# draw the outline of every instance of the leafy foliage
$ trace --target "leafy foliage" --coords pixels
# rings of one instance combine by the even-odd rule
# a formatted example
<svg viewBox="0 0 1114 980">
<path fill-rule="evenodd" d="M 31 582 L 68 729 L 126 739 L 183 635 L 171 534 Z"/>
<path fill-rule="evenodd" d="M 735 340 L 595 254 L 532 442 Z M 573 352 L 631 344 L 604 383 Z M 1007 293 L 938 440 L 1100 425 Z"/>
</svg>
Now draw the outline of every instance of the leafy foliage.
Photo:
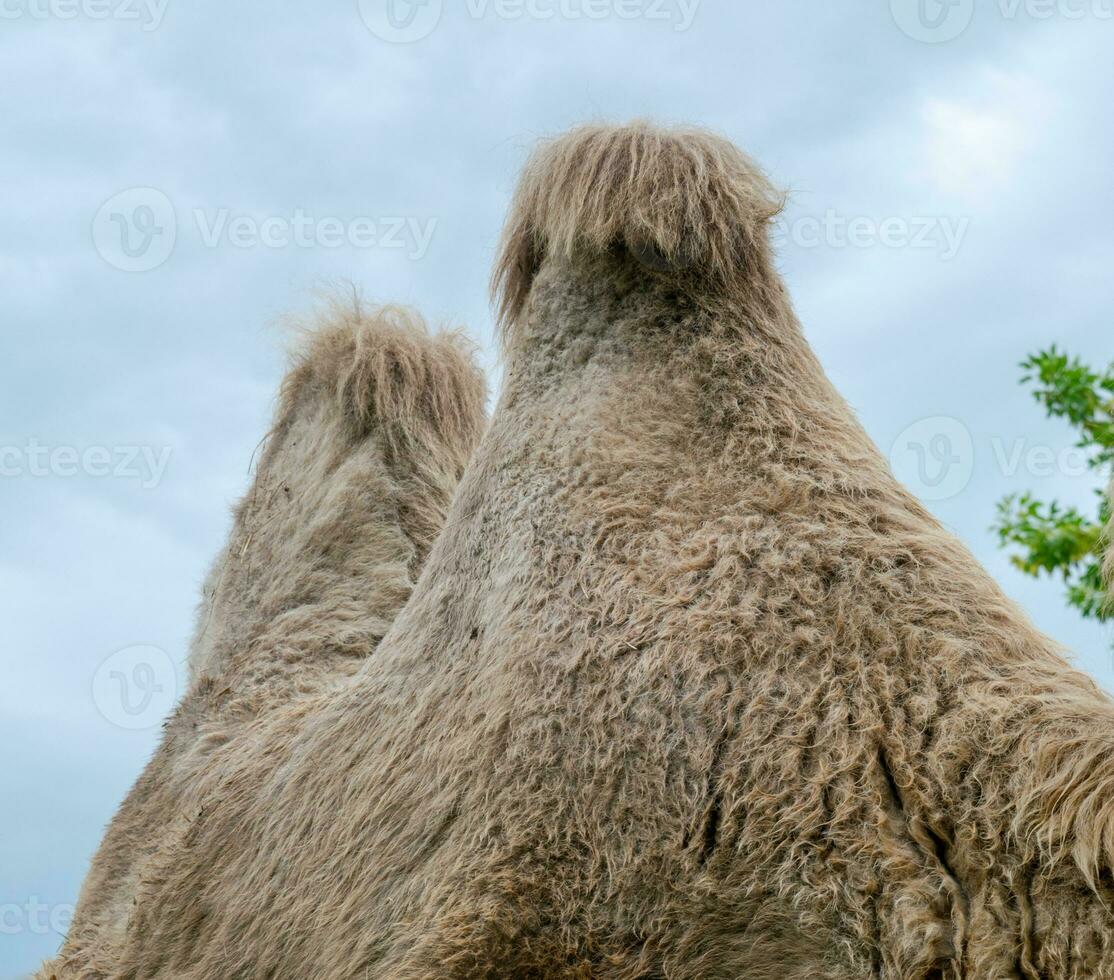
<svg viewBox="0 0 1114 980">
<path fill-rule="evenodd" d="M 1023 572 L 1036 578 L 1048 574 L 1064 581 L 1068 602 L 1086 617 L 1104 620 L 1114 617 L 1114 605 L 1109 600 L 1103 581 L 1103 558 L 1107 544 L 1105 530 L 1110 519 L 1109 499 L 1100 489 L 1094 514 L 1036 499 L 1028 493 L 1010 495 L 999 502 L 995 529 L 1002 547 L 1017 548 L 1010 561 Z M 1066 419 L 1077 432 L 1077 446 L 1086 452 L 1089 465 L 1097 471 L 1105 471 L 1114 460 L 1114 364 L 1102 374 L 1053 346 L 1024 360 L 1022 382 L 1033 387 L 1033 397 L 1043 406 L 1049 417 Z"/>
</svg>

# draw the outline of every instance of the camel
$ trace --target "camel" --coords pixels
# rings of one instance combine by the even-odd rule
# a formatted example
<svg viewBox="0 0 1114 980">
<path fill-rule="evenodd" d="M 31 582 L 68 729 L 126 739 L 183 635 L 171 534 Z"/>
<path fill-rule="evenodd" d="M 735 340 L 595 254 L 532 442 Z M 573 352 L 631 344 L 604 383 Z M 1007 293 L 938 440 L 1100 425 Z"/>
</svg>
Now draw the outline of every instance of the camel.
<svg viewBox="0 0 1114 980">
<path fill-rule="evenodd" d="M 42 977 L 191 980 L 478 977 L 838 980 L 1114 976 L 1114 704 L 1026 619 L 966 550 L 900 484 L 813 356 L 774 264 L 767 230 L 782 200 L 756 164 L 719 136 L 640 124 L 586 127 L 544 144 L 525 167 L 493 276 L 503 334 L 505 381 L 496 411 L 460 482 L 414 588 L 375 649 L 341 680 L 250 717 L 213 754 L 127 884 L 133 905 L 121 929 L 92 943 L 79 934 Z M 226 651 L 201 645 L 204 669 L 269 660 L 286 633 L 246 646 L 229 602 Z M 300 619 L 280 674 L 294 695 L 313 614 Z"/>
<path fill-rule="evenodd" d="M 443 520 L 453 492 L 485 424 L 485 386 L 467 341 L 458 333 L 430 334 L 418 315 L 400 308 L 364 309 L 356 297 L 348 304 L 332 299 L 311 324 L 293 324 L 302 341 L 281 387 L 275 417 L 249 492 L 235 510 L 231 534 L 206 579 L 189 654 L 187 692 L 166 725 L 160 746 L 113 820 L 88 874 L 60 962 L 72 972 L 123 937 L 141 883 L 164 835 L 198 806 L 202 775 L 217 768 L 237 738 L 252 738 L 258 719 L 274 709 L 290 710 L 307 698 L 344 684 L 374 650 L 408 597 Z M 58 964 L 44 968 L 45 974 L 64 969 Z"/>
</svg>

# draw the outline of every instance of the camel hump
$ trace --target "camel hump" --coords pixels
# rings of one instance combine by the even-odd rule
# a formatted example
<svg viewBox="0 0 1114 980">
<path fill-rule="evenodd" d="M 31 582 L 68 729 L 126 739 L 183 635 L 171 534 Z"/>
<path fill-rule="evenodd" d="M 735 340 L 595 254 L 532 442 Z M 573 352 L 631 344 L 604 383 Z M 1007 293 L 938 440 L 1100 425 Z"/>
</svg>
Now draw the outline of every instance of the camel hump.
<svg viewBox="0 0 1114 980">
<path fill-rule="evenodd" d="M 589 125 L 541 144 L 524 168 L 506 226 L 492 284 L 503 328 L 510 327 L 522 311 L 533 278 L 546 255 L 572 256 L 579 250 L 605 250 L 624 245 L 633 257 L 654 271 L 678 273 L 680 284 L 700 289 L 729 290 L 746 287 L 756 251 L 766 252 L 769 221 L 781 211 L 784 199 L 757 164 L 725 138 L 704 130 L 662 128 L 642 121 L 622 126 Z"/>
<path fill-rule="evenodd" d="M 207 577 L 189 660 L 191 676 L 223 676 L 234 658 L 261 678 L 285 670 L 294 686 L 308 687 L 306 660 L 324 677 L 324 646 L 338 659 L 338 674 L 371 651 L 402 605 L 441 526 L 457 484 L 485 426 L 486 389 L 469 341 L 456 331 L 432 333 L 418 313 L 401 307 L 364 308 L 357 300 L 334 299 L 309 316 L 290 321 L 300 336 L 280 389 L 275 418 L 248 492 L 236 509 L 231 537 Z"/>
<path fill-rule="evenodd" d="M 389 439 L 400 437 L 419 442 L 432 438 L 466 447 L 470 454 L 485 424 L 486 385 L 475 359 L 475 345 L 459 330 L 430 331 L 419 312 L 400 306 L 365 307 L 358 301 L 333 300 L 310 320 L 295 322 L 305 339 L 293 353 L 291 367 L 282 384 L 277 420 L 294 412 L 308 393 L 327 398 L 358 439 L 378 425 Z"/>
</svg>

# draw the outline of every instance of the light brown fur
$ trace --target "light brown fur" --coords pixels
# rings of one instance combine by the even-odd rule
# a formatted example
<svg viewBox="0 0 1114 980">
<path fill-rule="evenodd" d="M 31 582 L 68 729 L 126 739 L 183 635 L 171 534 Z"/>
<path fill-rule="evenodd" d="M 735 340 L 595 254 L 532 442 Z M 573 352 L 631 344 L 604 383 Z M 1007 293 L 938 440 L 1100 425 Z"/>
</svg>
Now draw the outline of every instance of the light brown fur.
<svg viewBox="0 0 1114 980">
<path fill-rule="evenodd" d="M 773 264 L 766 232 L 776 197 L 755 167 L 716 138 L 636 127 L 580 130 L 547 147 L 527 169 L 497 268 L 507 347 L 506 384 L 494 420 L 466 473 L 416 590 L 375 652 L 346 684 L 262 717 L 205 778 L 197 811 L 159 841 L 125 933 L 58 976 L 206 980 L 277 978 L 575 977 L 782 980 L 1101 977 L 1114 975 L 1110 872 L 1114 864 L 1114 706 L 1041 635 L 969 555 L 896 481 L 809 351 Z"/>
</svg>

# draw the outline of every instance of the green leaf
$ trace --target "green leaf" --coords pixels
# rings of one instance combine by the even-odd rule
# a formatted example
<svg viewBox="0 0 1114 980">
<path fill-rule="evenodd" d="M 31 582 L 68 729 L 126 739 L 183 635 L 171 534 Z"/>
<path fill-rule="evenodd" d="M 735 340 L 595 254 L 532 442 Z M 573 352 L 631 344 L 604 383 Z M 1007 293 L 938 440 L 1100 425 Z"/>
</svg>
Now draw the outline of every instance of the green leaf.
<svg viewBox="0 0 1114 980">
<path fill-rule="evenodd" d="M 1114 618 L 1114 610 L 1103 581 L 1104 530 L 1110 519 L 1109 499 L 1099 490 L 1094 513 L 1085 513 L 1054 501 L 1043 502 L 1026 493 L 1009 495 L 998 502 L 994 527 L 1000 546 L 1011 550 L 1010 562 L 1026 575 L 1057 577 L 1064 583 L 1067 602 L 1085 617 L 1103 620 Z M 1022 361 L 1022 383 L 1033 387 L 1032 396 L 1043 406 L 1048 417 L 1065 419 L 1076 431 L 1076 446 L 1085 451 L 1092 468 L 1107 468 L 1114 460 L 1114 365 L 1099 373 L 1080 360 L 1060 351 L 1054 345 Z"/>
</svg>

